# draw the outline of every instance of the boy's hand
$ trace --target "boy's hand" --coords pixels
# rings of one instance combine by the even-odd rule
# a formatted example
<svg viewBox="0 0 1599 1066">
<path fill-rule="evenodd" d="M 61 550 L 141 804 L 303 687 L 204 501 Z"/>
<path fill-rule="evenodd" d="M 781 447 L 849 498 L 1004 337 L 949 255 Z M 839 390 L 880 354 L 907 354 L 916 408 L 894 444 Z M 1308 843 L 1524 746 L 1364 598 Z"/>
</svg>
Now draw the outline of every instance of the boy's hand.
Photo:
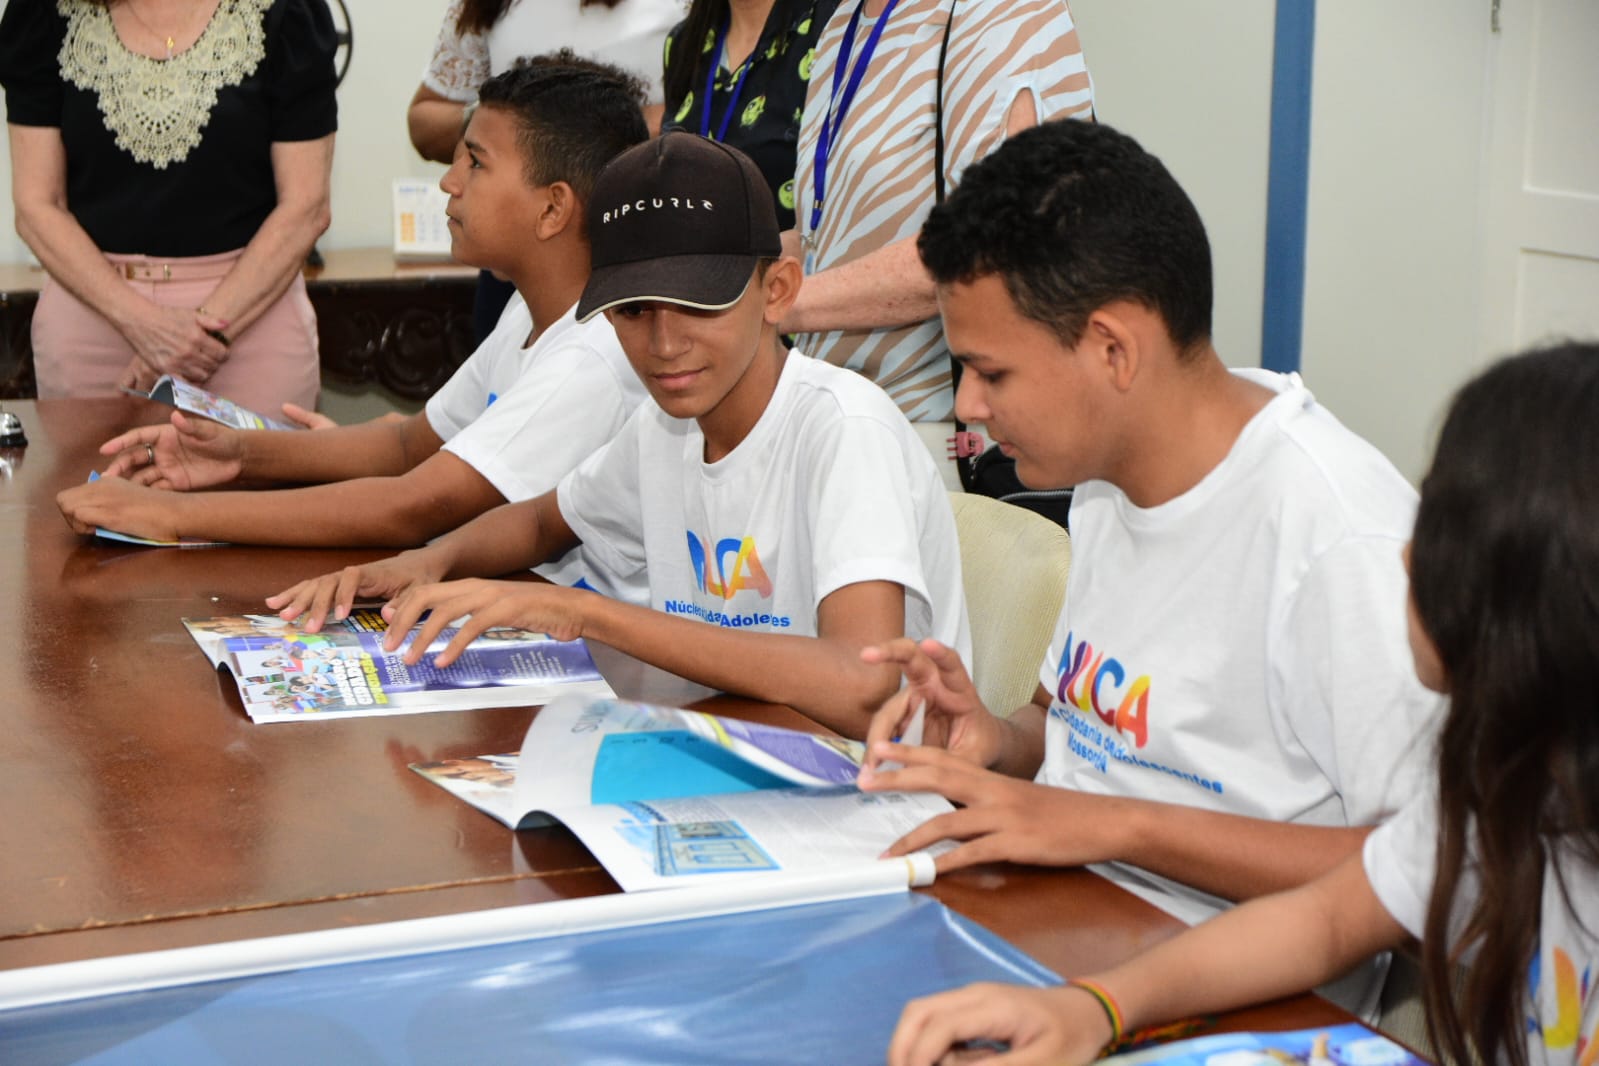
<svg viewBox="0 0 1599 1066">
<path fill-rule="evenodd" d="M 936 1063 L 989 1061 L 987 1055 L 973 1055 L 965 1046 L 979 1042 L 1009 1047 L 1001 1061 L 1018 1066 L 1045 1064 L 1067 1066 L 1093 1061 L 1112 1035 L 1105 1012 L 1089 994 L 1072 987 L 1041 989 L 993 983 L 983 983 L 910 1001 L 905 1008 L 892 1038 L 888 1054 L 888 1066 L 931 1066 Z"/>
<path fill-rule="evenodd" d="M 404 661 L 415 665 L 445 626 L 470 614 L 446 647 L 434 659 L 434 667 L 443 668 L 453 662 L 471 641 L 488 629 L 508 627 L 543 632 L 558 640 L 576 640 L 583 635 L 584 605 L 595 593 L 547 584 L 470 579 L 415 587 L 391 600 L 382 610 L 390 627 L 384 643 L 385 650 L 394 651 L 425 612 L 432 612 L 405 650 Z"/>
<path fill-rule="evenodd" d="M 267 606 L 275 610 L 286 621 L 302 620 L 304 632 L 317 633 L 330 615 L 339 622 L 347 618 L 356 600 L 391 600 L 416 587 L 439 581 L 447 566 L 436 552 L 424 547 L 366 565 L 347 567 L 339 571 L 306 580 L 266 599 Z"/>
<path fill-rule="evenodd" d="M 80 534 L 93 535 L 97 527 L 159 541 L 176 541 L 180 535 L 177 516 L 179 500 L 122 479 L 103 478 L 62 491 L 57 496 L 57 503 L 69 525 Z"/>
<path fill-rule="evenodd" d="M 864 766 L 875 767 L 880 758 L 874 756 L 875 742 L 897 739 L 907 729 L 918 706 L 925 707 L 922 744 L 943 748 L 979 766 L 990 766 L 999 758 L 1005 727 L 982 703 L 958 653 L 933 639 L 916 642 L 903 638 L 861 650 L 861 660 L 870 663 L 893 663 L 899 667 L 907 684 L 875 714 L 865 736 L 870 749 Z"/>
<path fill-rule="evenodd" d="M 285 419 L 304 428 L 313 430 L 317 429 L 336 428 L 339 424 L 329 417 L 313 410 L 309 410 L 293 403 L 286 402 L 281 405 L 281 411 Z"/>
<path fill-rule="evenodd" d="M 99 448 L 101 455 L 116 456 L 104 472 L 104 477 L 125 478 L 141 485 L 184 492 L 234 481 L 242 471 L 243 444 L 239 431 L 207 419 L 187 417 L 181 411 L 172 413 L 170 425 L 139 427 L 108 441 Z"/>
<path fill-rule="evenodd" d="M 339 428 L 339 423 L 322 413 L 307 409 L 296 404 L 285 402 L 280 407 L 285 420 L 311 430 Z M 370 420 L 369 424 L 383 424 L 407 421 L 409 416 L 397 411 L 390 411 Z"/>
<path fill-rule="evenodd" d="M 1117 848 L 1111 834 L 1123 820 L 1110 807 L 1127 802 L 1023 780 L 978 767 L 946 751 L 927 747 L 880 742 L 873 744 L 858 784 L 863 791 L 935 792 L 958 805 L 958 810 L 933 817 L 892 844 L 883 854 L 884 858 L 904 856 L 943 840 L 963 841 L 959 846 L 935 857 L 936 870 L 941 874 L 970 865 L 1003 861 L 1052 866 L 1074 866 L 1117 858 Z M 887 770 L 869 768 L 892 759 L 901 769 Z"/>
</svg>

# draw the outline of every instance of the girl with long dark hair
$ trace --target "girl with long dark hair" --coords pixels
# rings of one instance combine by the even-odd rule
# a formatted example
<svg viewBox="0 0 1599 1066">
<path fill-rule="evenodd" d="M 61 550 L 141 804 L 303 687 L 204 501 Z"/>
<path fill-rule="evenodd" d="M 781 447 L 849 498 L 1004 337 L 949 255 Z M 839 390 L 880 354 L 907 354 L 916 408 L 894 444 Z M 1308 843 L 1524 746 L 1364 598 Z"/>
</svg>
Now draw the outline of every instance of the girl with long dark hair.
<svg viewBox="0 0 1599 1066">
<path fill-rule="evenodd" d="M 1008 1042 L 1007 1062 L 1088 1062 L 1124 1029 L 1273 998 L 1324 982 L 1374 953 L 1420 937 L 1430 1037 L 1444 1062 L 1599 1064 L 1599 673 L 1599 344 L 1570 343 L 1504 360 L 1464 387 L 1453 402 L 1422 495 L 1408 558 L 1410 635 L 1418 678 L 1451 698 L 1437 748 L 1437 784 L 1368 838 L 1363 852 L 1301 889 L 1249 902 L 1114 969 L 1046 991 L 983 984 L 910 1003 L 901 1020 L 888 1057 L 899 1066 L 937 1061 L 952 1045 L 980 1038 Z"/>
</svg>

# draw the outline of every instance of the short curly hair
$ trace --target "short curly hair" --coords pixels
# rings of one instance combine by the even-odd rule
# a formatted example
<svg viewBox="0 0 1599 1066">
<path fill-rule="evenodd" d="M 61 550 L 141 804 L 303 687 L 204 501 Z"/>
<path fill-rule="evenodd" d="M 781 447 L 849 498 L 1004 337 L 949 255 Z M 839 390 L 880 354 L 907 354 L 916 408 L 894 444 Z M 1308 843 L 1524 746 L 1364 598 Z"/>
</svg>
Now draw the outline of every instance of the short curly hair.
<svg viewBox="0 0 1599 1066">
<path fill-rule="evenodd" d="M 1045 123 L 1012 137 L 988 157 L 968 167 L 953 195 L 932 210 L 917 240 L 921 258 L 937 283 L 969 282 L 981 276 L 999 275 L 1021 314 L 1050 328 L 1069 347 L 1080 341 L 1090 314 L 1113 300 L 1130 300 L 1159 314 L 1180 354 L 1193 353 L 1210 338 L 1213 286 L 1209 243 L 1197 209 L 1162 163 L 1131 138 L 1103 124 L 1067 119 Z"/>
<path fill-rule="evenodd" d="M 586 204 L 600 170 L 621 152 L 649 138 L 642 112 L 646 92 L 641 80 L 612 65 L 580 57 L 567 48 L 552 53 L 518 59 L 511 68 L 487 80 L 479 90 L 479 106 L 506 109 L 518 125 L 518 146 L 523 156 L 526 179 L 534 186 L 562 181 L 569 185 Z"/>
</svg>

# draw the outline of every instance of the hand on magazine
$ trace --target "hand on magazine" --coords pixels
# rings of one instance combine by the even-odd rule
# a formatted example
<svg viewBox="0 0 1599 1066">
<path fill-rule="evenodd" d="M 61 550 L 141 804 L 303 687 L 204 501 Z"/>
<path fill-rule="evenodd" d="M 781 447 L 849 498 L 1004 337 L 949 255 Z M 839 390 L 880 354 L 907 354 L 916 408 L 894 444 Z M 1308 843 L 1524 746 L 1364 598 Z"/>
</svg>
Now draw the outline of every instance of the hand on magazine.
<svg viewBox="0 0 1599 1066">
<path fill-rule="evenodd" d="M 937 748 L 876 742 L 867 755 L 871 766 L 890 760 L 900 764 L 900 770 L 863 769 L 858 782 L 863 791 L 935 792 L 959 806 L 957 810 L 933 817 L 886 849 L 883 858 L 904 856 L 943 840 L 960 840 L 959 846 L 934 858 L 938 874 L 975 864 L 1006 861 L 1046 866 L 1074 866 L 1117 858 L 1115 843 L 1108 834 L 1122 819 L 1104 808 L 1128 802 L 1118 798 L 1093 795 L 996 773 Z"/>
<path fill-rule="evenodd" d="M 1002 1061 L 1016 1066 L 1088 1063 L 1094 1060 L 1113 1034 L 1104 1010 L 1088 992 L 1069 987 L 1042 989 L 994 983 L 982 983 L 910 1001 L 903 1011 L 891 1041 L 887 1059 L 890 1066 L 931 1066 L 936 1063 L 987 1062 L 989 1055 L 1008 1047 Z"/>
<path fill-rule="evenodd" d="M 160 541 L 176 541 L 180 538 L 177 501 L 170 496 L 118 478 L 102 478 L 62 491 L 56 496 L 58 506 L 70 526 L 78 533 L 91 535 L 100 528 Z"/>
<path fill-rule="evenodd" d="M 431 613 L 405 650 L 404 662 L 416 664 L 443 628 L 469 614 L 457 633 L 433 661 L 439 669 L 455 661 L 470 642 L 488 629 L 509 627 L 546 633 L 557 640 L 575 640 L 582 636 L 584 599 L 597 595 L 587 591 L 541 583 L 469 579 L 415 587 L 393 599 L 382 610 L 390 627 L 384 646 L 387 651 L 396 651 L 407 633 L 427 611 Z"/>
<path fill-rule="evenodd" d="M 925 709 L 921 744 L 945 749 L 977 765 L 988 766 L 998 757 L 1003 741 L 1003 724 L 984 706 L 958 653 L 931 638 L 917 642 L 903 638 L 863 649 L 860 658 L 868 663 L 893 663 L 899 667 L 907 684 L 876 712 L 867 730 L 866 743 L 896 739 L 908 728 L 918 706 Z M 874 767 L 877 761 L 869 749 L 865 765 Z"/>
<path fill-rule="evenodd" d="M 391 600 L 418 586 L 429 585 L 443 576 L 447 564 L 433 551 L 423 548 L 405 552 L 391 558 L 338 571 L 303 581 L 266 599 L 265 603 L 287 621 L 301 620 L 305 632 L 317 633 L 330 616 L 339 622 L 347 618 L 356 600 Z"/>
<path fill-rule="evenodd" d="M 105 477 L 123 478 L 156 488 L 186 491 L 210 487 L 236 480 L 242 471 L 243 442 L 239 431 L 208 419 L 191 417 L 175 410 L 169 424 L 138 427 L 108 441 L 99 448 L 101 454 L 115 457 L 104 472 Z"/>
</svg>

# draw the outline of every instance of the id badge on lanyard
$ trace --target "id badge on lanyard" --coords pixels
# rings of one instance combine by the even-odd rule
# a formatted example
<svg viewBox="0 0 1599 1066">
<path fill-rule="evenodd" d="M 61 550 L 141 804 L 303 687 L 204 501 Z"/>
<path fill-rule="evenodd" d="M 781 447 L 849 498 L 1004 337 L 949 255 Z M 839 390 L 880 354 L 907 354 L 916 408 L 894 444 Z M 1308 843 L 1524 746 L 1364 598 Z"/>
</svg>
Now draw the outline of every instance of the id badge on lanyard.
<svg viewBox="0 0 1599 1066">
<path fill-rule="evenodd" d="M 713 137 L 711 131 L 711 107 L 716 75 L 721 66 L 731 19 L 723 22 L 718 34 L 708 70 L 702 105 L 700 135 L 718 142 L 725 142 L 726 133 L 738 106 L 745 81 L 759 51 L 759 41 L 755 51 L 740 65 L 721 124 Z"/>
<path fill-rule="evenodd" d="M 828 111 L 823 118 L 813 162 L 814 196 L 807 231 L 804 235 L 804 274 L 815 274 L 817 243 L 825 196 L 829 158 L 845 119 L 898 0 L 890 0 L 869 33 L 852 67 L 851 60 L 856 35 L 867 0 L 860 0 L 845 31 L 833 77 Z"/>
</svg>

